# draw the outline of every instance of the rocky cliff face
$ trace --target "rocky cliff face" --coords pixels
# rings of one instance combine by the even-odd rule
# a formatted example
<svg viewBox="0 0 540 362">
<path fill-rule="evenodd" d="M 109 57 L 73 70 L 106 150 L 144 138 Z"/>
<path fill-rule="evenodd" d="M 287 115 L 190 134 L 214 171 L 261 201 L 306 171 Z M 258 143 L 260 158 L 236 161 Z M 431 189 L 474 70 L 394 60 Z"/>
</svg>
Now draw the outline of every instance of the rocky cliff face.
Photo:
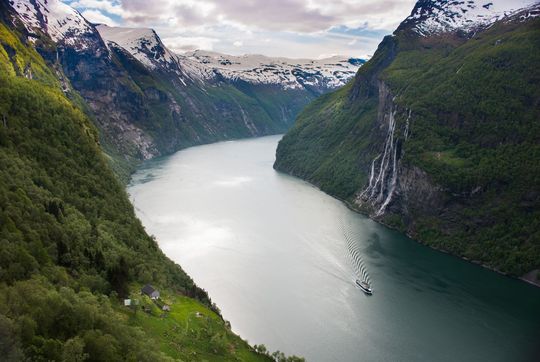
<svg viewBox="0 0 540 362">
<path fill-rule="evenodd" d="M 534 219 L 540 215 L 540 197 L 530 192 L 539 186 L 533 175 L 539 175 L 538 137 L 531 134 L 531 130 L 538 130 L 540 96 L 537 84 L 538 39 L 539 4 L 515 10 L 502 1 L 489 5 L 478 2 L 419 1 L 411 14 L 390 37 L 385 38 L 371 60 L 360 69 L 353 84 L 313 103 L 299 116 L 296 124 L 280 143 L 277 152 L 276 168 L 304 178 L 318 185 L 325 191 L 344 199 L 373 218 L 399 229 L 434 247 L 446 250 L 511 274 L 521 275 L 540 266 L 540 226 Z"/>
<path fill-rule="evenodd" d="M 403 110 L 407 119 L 402 125 L 403 130 L 396 126 L 398 117 L 402 116 L 398 107 L 394 102 L 395 96 L 391 92 L 389 88 L 384 81 L 379 81 L 378 89 L 379 90 L 376 131 L 380 134 L 376 138 L 384 139 L 382 151 L 373 158 L 369 171 L 369 180 L 366 188 L 359 193 L 355 201 L 359 206 L 371 209 L 374 216 L 378 216 L 384 214 L 389 205 L 398 191 L 399 172 L 401 166 L 402 146 L 408 137 L 410 122 L 410 113 L 407 109 Z"/>
<path fill-rule="evenodd" d="M 407 233 L 415 234 L 414 218 L 420 215 L 433 215 L 433 210 L 441 210 L 444 206 L 446 200 L 444 188 L 434 182 L 426 172 L 417 166 L 403 162 L 405 151 L 405 145 L 411 133 L 411 124 L 414 116 L 411 108 L 402 107 L 395 102 L 397 97 L 383 80 L 378 80 L 378 101 L 377 118 L 373 128 L 374 138 L 378 141 L 371 145 L 370 153 L 377 154 L 372 159 L 370 164 L 362 166 L 367 174 L 368 180 L 364 188 L 355 194 L 353 200 L 354 205 L 374 218 L 382 220 L 389 215 L 399 215 L 407 226 Z"/>
<path fill-rule="evenodd" d="M 178 56 L 166 48 L 155 31 L 148 29 L 114 28 L 91 24 L 75 10 L 58 0 L 41 1 L 17 0 L 2 0 L 5 8 L 10 9 L 9 22 L 20 29 L 29 43 L 33 43 L 36 48 L 63 81 L 65 92 L 78 99 L 100 128 L 103 145 L 125 177 L 133 163 L 160 155 L 171 153 L 181 148 L 220 140 L 280 133 L 288 129 L 303 106 L 320 94 L 340 86 L 353 76 L 359 65 L 357 61 L 338 63 L 338 59 L 332 59 L 330 65 L 305 60 L 303 64 L 286 64 L 287 60 L 260 59 L 256 56 L 244 57 L 242 65 L 238 67 L 239 59 L 219 54 L 220 64 L 211 64 L 200 59 L 203 54 Z M 231 63 L 229 69 L 223 65 L 225 59 Z"/>
<path fill-rule="evenodd" d="M 158 155 L 160 151 L 152 136 L 143 130 L 140 123 L 141 116 L 149 113 L 144 100 L 145 96 L 134 84 L 129 73 L 118 60 L 115 53 L 110 51 L 93 25 L 88 22 L 79 13 L 60 1 L 15 1 L 11 4 L 16 13 L 11 20 L 16 25 L 22 23 L 25 35 L 29 42 L 33 43 L 42 56 L 55 68 L 58 76 L 65 81 L 64 91 L 74 96 L 80 94 L 94 119 L 102 131 L 103 141 L 110 146 L 108 151 L 115 151 L 129 158 L 146 159 Z"/>
</svg>

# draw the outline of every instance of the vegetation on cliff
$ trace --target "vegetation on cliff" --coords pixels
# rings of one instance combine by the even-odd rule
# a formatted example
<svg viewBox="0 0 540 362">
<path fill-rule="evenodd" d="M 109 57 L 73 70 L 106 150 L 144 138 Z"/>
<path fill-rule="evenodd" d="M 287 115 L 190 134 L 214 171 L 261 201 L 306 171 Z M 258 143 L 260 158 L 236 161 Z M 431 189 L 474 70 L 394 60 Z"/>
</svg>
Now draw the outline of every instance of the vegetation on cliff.
<svg viewBox="0 0 540 362">
<path fill-rule="evenodd" d="M 397 125 L 394 135 L 399 152 L 400 188 L 380 219 L 430 245 L 465 257 L 510 274 L 518 276 L 540 267 L 540 96 L 540 73 L 537 66 L 540 62 L 540 23 L 537 18 L 526 21 L 501 21 L 471 38 L 449 35 L 421 37 L 404 29 L 385 39 L 374 56 L 358 73 L 355 80 L 345 88 L 316 100 L 302 112 L 293 128 L 281 141 L 277 151 L 276 168 L 304 178 L 331 194 L 344 199 L 368 212 L 359 200 L 359 195 L 369 180 L 371 162 L 381 151 L 388 126 L 381 122 L 384 110 L 380 90 L 388 89 L 392 102 L 390 111 L 395 113 Z M 424 182 L 430 186 L 423 194 L 406 189 L 412 182 Z M 405 141 L 404 130 L 410 113 L 410 135 Z M 438 195 L 435 199 L 426 200 L 431 193 Z"/>
<path fill-rule="evenodd" d="M 207 294 L 196 286 L 180 267 L 164 256 L 153 238 L 149 237 L 138 220 L 123 188 L 109 167 L 98 144 L 98 133 L 85 114 L 62 93 L 56 76 L 34 49 L 22 43 L 12 31 L 0 24 L 0 352 L 4 361 L 30 360 L 35 361 L 117 361 L 121 360 L 152 361 L 177 359 L 188 360 L 212 359 L 217 360 L 266 360 L 270 358 L 256 352 L 231 331 L 212 306 Z M 151 283 L 159 287 L 173 306 L 171 314 L 156 314 L 150 309 L 131 310 L 121 304 L 122 298 L 137 294 L 142 283 Z M 160 333 L 173 327 L 179 330 L 197 330 L 197 334 L 185 333 L 171 346 Z M 195 311 L 211 319 L 195 328 L 188 326 Z"/>
</svg>

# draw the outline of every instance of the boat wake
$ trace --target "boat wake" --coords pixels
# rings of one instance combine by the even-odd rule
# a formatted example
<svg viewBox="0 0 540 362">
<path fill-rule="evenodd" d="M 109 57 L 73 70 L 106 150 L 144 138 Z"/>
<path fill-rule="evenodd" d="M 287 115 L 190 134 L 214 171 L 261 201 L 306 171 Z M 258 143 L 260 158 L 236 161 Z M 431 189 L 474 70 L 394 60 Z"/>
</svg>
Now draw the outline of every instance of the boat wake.
<svg viewBox="0 0 540 362">
<path fill-rule="evenodd" d="M 350 225 L 345 225 L 342 219 L 341 224 L 341 230 L 346 241 L 347 245 L 349 259 L 353 267 L 355 274 L 356 280 L 364 281 L 371 285 L 371 280 L 368 271 L 362 258 L 360 248 L 356 240 L 358 239 L 355 234 L 351 229 Z"/>
</svg>

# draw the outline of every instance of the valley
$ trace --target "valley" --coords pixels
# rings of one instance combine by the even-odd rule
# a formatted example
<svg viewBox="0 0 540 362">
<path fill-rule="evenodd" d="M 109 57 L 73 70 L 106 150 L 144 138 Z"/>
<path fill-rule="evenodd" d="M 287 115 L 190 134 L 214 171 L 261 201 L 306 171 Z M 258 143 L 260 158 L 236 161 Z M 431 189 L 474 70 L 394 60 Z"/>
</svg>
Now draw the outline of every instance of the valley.
<svg viewBox="0 0 540 362">
<path fill-rule="evenodd" d="M 271 5 L 261 0 L 233 2 L 211 0 L 171 2 L 40 0 L 0 0 L 0 359 L 7 361 L 350 361 L 534 361 L 539 357 L 540 295 L 540 2 L 532 0 L 461 1 L 429 0 L 391 2 L 301 0 Z"/>
<path fill-rule="evenodd" d="M 254 139 L 225 142 L 185 149 L 169 157 L 144 163 L 134 176 L 128 190 L 138 216 L 148 231 L 157 237 L 161 249 L 171 258 L 182 265 L 198 285 L 205 287 L 235 331 L 253 344 L 264 344 L 270 349 L 303 356 L 309 361 L 356 361 L 360 355 L 364 360 L 424 360 L 453 361 L 458 354 L 461 361 L 488 361 L 528 360 L 534 354 L 539 324 L 540 289 L 492 272 L 449 255 L 435 251 L 348 209 L 344 204 L 305 182 L 272 169 L 276 147 L 281 135 Z M 370 280 L 374 295 L 366 296 L 355 284 L 356 279 Z"/>
</svg>

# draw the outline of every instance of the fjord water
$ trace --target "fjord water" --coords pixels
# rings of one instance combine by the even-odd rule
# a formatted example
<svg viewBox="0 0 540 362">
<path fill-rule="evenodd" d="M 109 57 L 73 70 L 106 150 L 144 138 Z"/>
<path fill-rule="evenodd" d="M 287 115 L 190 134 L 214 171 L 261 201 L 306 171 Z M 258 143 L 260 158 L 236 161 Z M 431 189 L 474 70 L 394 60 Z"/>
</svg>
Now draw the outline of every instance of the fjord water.
<svg viewBox="0 0 540 362">
<path fill-rule="evenodd" d="M 147 162 L 134 176 L 128 190 L 137 213 L 149 233 L 155 235 L 163 251 L 186 270 L 199 286 L 207 290 L 235 331 L 252 344 L 263 343 L 270 349 L 303 356 L 312 361 L 523 361 L 537 359 L 540 333 L 540 289 L 500 275 L 446 254 L 435 251 L 346 208 L 344 204 L 300 180 L 272 170 L 276 148 L 280 135 L 255 139 L 227 142 L 190 148 L 169 157 Z M 375 293 L 368 297 L 354 284 L 357 278 L 369 279 Z"/>
</svg>

